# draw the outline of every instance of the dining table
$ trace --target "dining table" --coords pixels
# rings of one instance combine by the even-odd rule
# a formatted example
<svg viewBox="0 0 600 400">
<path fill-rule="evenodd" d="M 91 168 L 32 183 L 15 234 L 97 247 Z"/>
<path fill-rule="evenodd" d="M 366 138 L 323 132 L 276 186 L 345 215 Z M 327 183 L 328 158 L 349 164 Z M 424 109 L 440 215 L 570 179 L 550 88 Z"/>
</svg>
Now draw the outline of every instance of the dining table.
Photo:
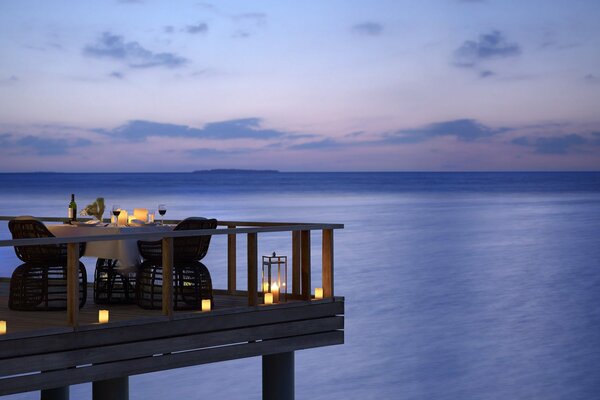
<svg viewBox="0 0 600 400">
<path fill-rule="evenodd" d="M 137 244 L 137 239 L 112 240 L 87 242 L 83 257 L 95 257 L 101 259 L 117 260 L 116 269 L 121 272 L 128 272 L 136 268 L 141 263 L 141 258 Z M 47 225 L 48 230 L 57 237 L 73 237 L 82 236 L 130 234 L 135 233 L 155 233 L 168 232 L 173 230 L 175 225 L 152 224 L 137 226 L 116 226 L 113 224 L 100 224 L 96 225 L 84 224 L 73 225 L 67 224 L 57 224 L 55 225 Z"/>
</svg>

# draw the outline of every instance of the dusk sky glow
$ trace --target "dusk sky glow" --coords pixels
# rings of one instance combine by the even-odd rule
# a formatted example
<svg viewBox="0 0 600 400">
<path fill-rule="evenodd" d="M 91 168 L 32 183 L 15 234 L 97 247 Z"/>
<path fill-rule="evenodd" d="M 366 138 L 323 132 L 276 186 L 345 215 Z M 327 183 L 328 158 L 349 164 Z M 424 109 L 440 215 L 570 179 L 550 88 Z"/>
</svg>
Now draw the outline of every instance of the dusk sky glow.
<svg viewBox="0 0 600 400">
<path fill-rule="evenodd" d="M 0 11 L 0 172 L 56 171 L 85 172 L 169 172 L 217 168 L 250 168 L 298 171 L 600 170 L 600 0 L 559 0 L 315 1 L 221 1 L 217 2 L 132 0 L 90 2 L 41 1 L 2 1 Z"/>
</svg>

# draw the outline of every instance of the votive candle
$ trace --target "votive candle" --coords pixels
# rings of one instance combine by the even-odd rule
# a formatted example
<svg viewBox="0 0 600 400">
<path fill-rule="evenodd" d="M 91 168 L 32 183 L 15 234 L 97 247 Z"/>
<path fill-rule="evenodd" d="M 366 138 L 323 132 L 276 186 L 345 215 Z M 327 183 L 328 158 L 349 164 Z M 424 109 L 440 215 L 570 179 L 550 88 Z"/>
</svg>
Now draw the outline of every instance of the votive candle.
<svg viewBox="0 0 600 400">
<path fill-rule="evenodd" d="M 211 310 L 211 300 L 209 299 L 203 299 L 202 301 L 201 308 L 202 312 L 206 312 Z"/>
<path fill-rule="evenodd" d="M 323 297 L 323 288 L 315 288 L 315 299 L 322 299 Z"/>
<path fill-rule="evenodd" d="M 109 321 L 109 310 L 99 310 L 98 318 L 98 322 L 101 324 L 108 323 Z"/>
<path fill-rule="evenodd" d="M 264 294 L 264 304 L 273 304 L 273 294 L 269 292 L 265 293 Z"/>
<path fill-rule="evenodd" d="M 7 333 L 7 322 L 4 320 L 0 320 L 0 335 L 3 335 Z"/>
<path fill-rule="evenodd" d="M 134 211 L 134 218 L 144 222 L 147 220 L 148 216 L 148 209 L 146 208 L 135 208 Z"/>
<path fill-rule="evenodd" d="M 128 222 L 128 215 L 127 211 L 122 209 L 118 217 L 118 225 L 123 226 L 127 224 Z"/>
</svg>

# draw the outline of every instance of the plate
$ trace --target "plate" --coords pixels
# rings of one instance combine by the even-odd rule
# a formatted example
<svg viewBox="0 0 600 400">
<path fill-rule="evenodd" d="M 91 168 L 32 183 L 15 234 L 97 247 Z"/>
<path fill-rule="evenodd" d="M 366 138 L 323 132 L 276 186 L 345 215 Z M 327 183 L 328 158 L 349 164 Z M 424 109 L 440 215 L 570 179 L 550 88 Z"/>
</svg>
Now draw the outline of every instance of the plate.
<svg viewBox="0 0 600 400">
<path fill-rule="evenodd" d="M 99 224 L 101 222 L 97 220 L 89 220 L 87 221 L 75 221 L 71 222 L 71 225 L 80 226 L 95 226 Z"/>
</svg>

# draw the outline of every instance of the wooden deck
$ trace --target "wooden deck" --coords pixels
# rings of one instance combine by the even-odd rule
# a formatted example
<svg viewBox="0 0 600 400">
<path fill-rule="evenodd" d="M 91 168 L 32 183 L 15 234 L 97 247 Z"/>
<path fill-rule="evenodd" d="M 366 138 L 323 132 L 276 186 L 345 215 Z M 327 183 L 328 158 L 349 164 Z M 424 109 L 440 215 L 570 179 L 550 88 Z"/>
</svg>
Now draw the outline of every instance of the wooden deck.
<svg viewBox="0 0 600 400">
<path fill-rule="evenodd" d="M 110 324 L 97 324 L 98 306 L 89 300 L 92 293 L 88 293 L 88 301 L 80 313 L 80 326 L 75 329 L 68 325 L 65 311 L 39 312 L 10 311 L 7 307 L 7 281 L 0 283 L 0 315 L 8 324 L 8 334 L 0 336 L 0 395 L 50 388 L 207 363 L 293 351 L 344 343 L 344 300 L 340 297 L 309 301 L 298 300 L 272 305 L 247 306 L 247 293 L 234 296 L 217 293 L 215 299 L 216 309 L 209 312 L 175 312 L 172 318 L 162 315 L 160 310 L 144 310 L 134 305 L 101 306 L 110 310 Z"/>
<path fill-rule="evenodd" d="M 128 398 L 127 379 L 132 375 L 248 357 L 263 356 L 263 398 L 292 399 L 294 395 L 294 362 L 293 353 L 298 350 L 344 343 L 344 298 L 334 296 L 334 262 L 333 231 L 345 227 L 340 224 L 320 224 L 267 222 L 219 221 L 220 229 L 182 230 L 168 232 L 15 239 L 0 240 L 0 247 L 65 244 L 67 249 L 67 311 L 38 312 L 12 311 L 8 309 L 8 279 L 0 280 L 0 319 L 7 322 L 7 334 L 0 336 L 0 395 L 66 387 L 73 384 L 94 382 L 94 398 L 100 400 L 113 399 L 116 391 L 122 399 Z M 163 280 L 162 285 L 162 310 L 145 310 L 132 305 L 95 306 L 90 287 L 84 309 L 78 309 L 78 285 L 79 243 L 112 240 L 158 240 L 162 241 Z M 227 234 L 227 289 L 213 291 L 215 306 L 210 312 L 174 311 L 172 275 L 174 263 L 174 238 Z M 258 280 L 258 235 L 287 233 L 292 235 L 291 282 L 293 300 L 273 305 L 263 305 Z M 311 231 L 322 231 L 322 251 L 321 278 L 324 299 L 313 300 L 311 284 Z M 246 259 L 247 284 L 244 292 L 236 289 L 238 235 L 246 235 Z M 110 323 L 97 323 L 99 308 L 110 310 Z M 59 222 L 64 219 L 42 216 L 39 220 Z M 7 221 L 15 217 L 0 216 L 0 221 Z M 65 398 L 64 390 L 59 389 L 61 398 Z"/>
<path fill-rule="evenodd" d="M 17 333 L 28 332 L 43 329 L 63 327 L 69 328 L 66 311 L 13 311 L 8 308 L 9 279 L 0 277 L 0 320 L 9 320 L 8 333 Z M 148 310 L 140 308 L 134 304 L 112 305 L 96 305 L 93 300 L 93 287 L 88 284 L 87 300 L 85 305 L 79 312 L 79 325 L 93 325 L 98 323 L 98 310 L 103 309 L 109 310 L 110 322 L 117 322 L 135 319 L 158 317 L 162 316 L 162 310 Z M 234 296 L 226 295 L 224 291 L 216 291 L 214 298 L 214 306 L 215 310 L 243 308 L 247 306 L 247 297 L 243 295 Z M 175 314 L 188 314 L 192 311 L 175 311 Z"/>
</svg>

